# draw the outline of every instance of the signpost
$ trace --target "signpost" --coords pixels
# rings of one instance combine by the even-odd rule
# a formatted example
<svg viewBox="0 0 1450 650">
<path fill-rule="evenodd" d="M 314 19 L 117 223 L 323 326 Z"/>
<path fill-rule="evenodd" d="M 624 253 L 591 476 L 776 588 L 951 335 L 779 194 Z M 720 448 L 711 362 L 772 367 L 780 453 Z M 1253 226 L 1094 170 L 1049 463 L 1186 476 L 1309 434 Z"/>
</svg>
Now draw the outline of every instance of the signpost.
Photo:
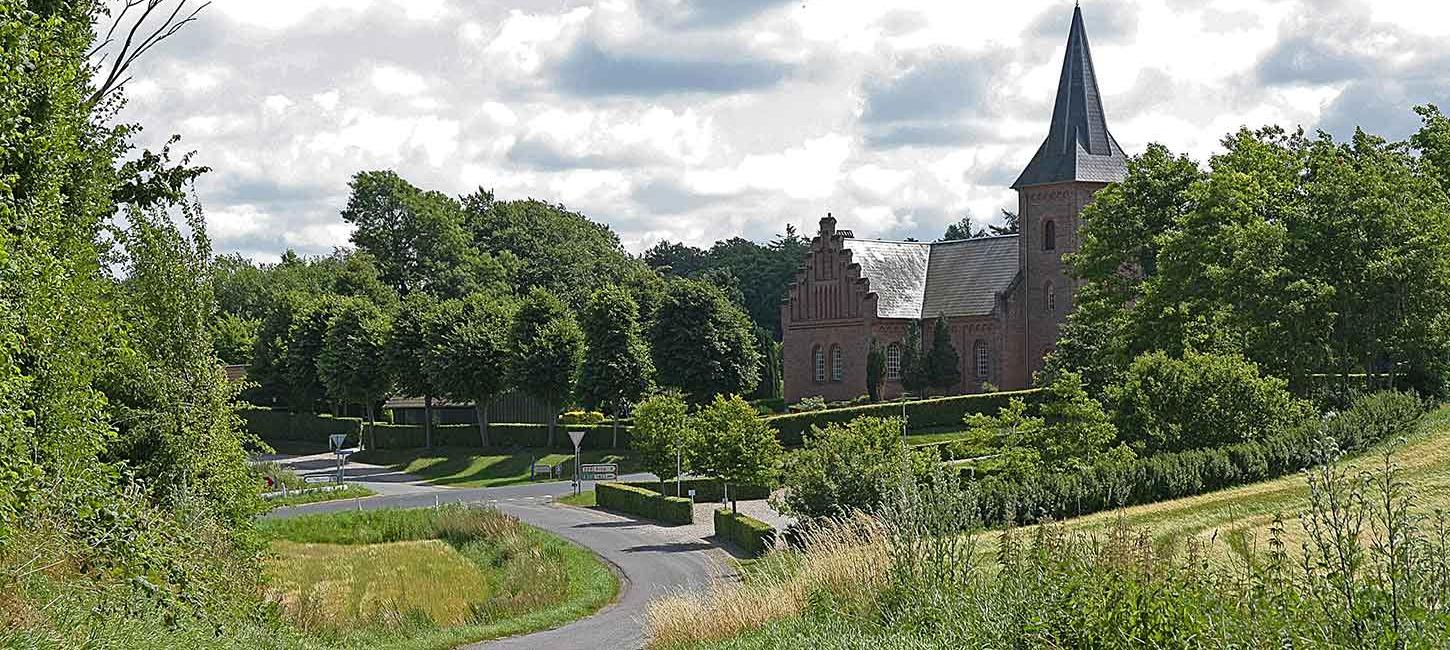
<svg viewBox="0 0 1450 650">
<path fill-rule="evenodd" d="M 577 496 L 581 491 L 580 468 L 580 446 L 585 433 L 584 431 L 570 431 L 568 434 L 574 446 L 575 452 L 576 470 L 574 474 L 574 494 Z"/>
<path fill-rule="evenodd" d="M 325 475 L 309 475 L 304 477 L 304 482 L 308 484 L 312 484 L 327 483 L 331 482 L 331 479 Z"/>
<path fill-rule="evenodd" d="M 609 481 L 618 479 L 618 465 L 613 463 L 597 463 L 595 464 L 584 464 L 580 466 L 579 473 L 579 477 L 581 481 L 598 481 L 602 480 Z"/>
</svg>

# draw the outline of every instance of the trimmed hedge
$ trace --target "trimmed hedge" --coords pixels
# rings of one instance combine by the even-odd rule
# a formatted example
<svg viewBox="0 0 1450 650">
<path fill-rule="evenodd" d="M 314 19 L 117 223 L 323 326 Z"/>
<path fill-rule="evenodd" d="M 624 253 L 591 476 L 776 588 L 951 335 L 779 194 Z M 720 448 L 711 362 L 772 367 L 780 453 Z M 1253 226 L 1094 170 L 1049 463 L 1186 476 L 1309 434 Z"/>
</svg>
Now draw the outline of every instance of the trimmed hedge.
<svg viewBox="0 0 1450 650">
<path fill-rule="evenodd" d="M 691 478 L 680 481 L 681 497 L 689 500 L 688 492 L 692 489 L 696 490 L 694 503 L 718 503 L 725 497 L 723 486 L 719 480 L 710 478 Z M 771 490 L 767 486 L 744 485 L 730 485 L 730 495 L 736 500 L 759 500 L 768 498 Z M 661 482 L 643 481 L 622 483 L 626 485 L 641 488 L 665 495 L 674 495 L 676 487 L 674 480 Z"/>
<path fill-rule="evenodd" d="M 732 542 L 752 557 L 758 557 L 765 554 L 773 545 L 776 533 L 774 528 L 762 521 L 721 508 L 715 511 L 713 518 L 715 534 Z"/>
<path fill-rule="evenodd" d="M 667 524 L 693 524 L 693 503 L 687 498 L 667 497 L 646 489 L 622 483 L 608 482 L 598 482 L 595 487 L 597 504 L 601 507 L 643 517 Z"/>
<path fill-rule="evenodd" d="M 925 428 L 961 425 L 966 415 L 980 413 L 993 414 L 1007 405 L 1012 398 L 1023 398 L 1032 406 L 1039 399 L 1040 389 L 1018 391 L 965 395 L 904 402 L 889 402 L 853 407 L 787 414 L 767 418 L 766 422 L 778 432 L 781 445 L 788 446 L 801 446 L 803 434 L 813 426 L 823 428 L 830 423 L 845 423 L 862 416 L 889 418 L 901 416 L 904 405 L 909 431 Z"/>
<path fill-rule="evenodd" d="M 513 423 L 500 423 L 489 425 L 490 447 L 510 447 L 547 448 L 548 425 Z M 383 449 L 419 448 L 424 446 L 425 438 L 424 426 L 420 424 L 404 425 L 380 424 L 376 425 L 373 434 L 376 448 Z M 553 449 L 571 452 L 573 448 L 567 431 L 580 430 L 587 432 L 580 446 L 585 450 L 610 449 L 613 438 L 613 425 L 562 425 L 557 428 Z M 433 445 L 438 446 L 465 447 L 479 448 L 481 442 L 477 424 L 436 425 L 433 430 Z M 627 447 L 630 439 L 628 428 L 621 426 L 619 433 L 620 447 Z"/>
<path fill-rule="evenodd" d="M 1138 505 L 1191 496 L 1288 475 L 1318 463 L 1322 440 L 1332 439 L 1337 449 L 1348 454 L 1360 451 L 1410 430 L 1423 412 L 1423 407 L 1414 395 L 1399 393 L 1378 393 L 1359 398 L 1351 409 L 1321 424 L 1317 419 L 1271 438 L 1211 448 L 1157 454 L 1114 465 L 1096 465 L 1072 472 L 1039 474 L 1021 480 L 995 474 L 969 483 L 982 521 L 987 524 L 1025 524 L 1089 514 L 1113 508 Z"/>
<path fill-rule="evenodd" d="M 331 434 L 349 434 L 353 443 L 363 423 L 360 418 L 336 417 L 327 414 L 293 413 L 285 410 L 265 408 L 245 408 L 238 411 L 247 430 L 263 440 L 316 442 L 326 446 Z"/>
</svg>

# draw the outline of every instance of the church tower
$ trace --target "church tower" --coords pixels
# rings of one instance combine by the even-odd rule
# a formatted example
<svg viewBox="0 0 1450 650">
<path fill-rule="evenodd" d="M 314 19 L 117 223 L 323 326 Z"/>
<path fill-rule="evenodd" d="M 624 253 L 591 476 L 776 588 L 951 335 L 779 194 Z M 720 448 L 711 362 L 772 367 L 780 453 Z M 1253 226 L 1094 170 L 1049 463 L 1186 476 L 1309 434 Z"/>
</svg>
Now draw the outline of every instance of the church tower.
<svg viewBox="0 0 1450 650">
<path fill-rule="evenodd" d="M 1074 10 L 1048 135 L 1012 188 L 1018 191 L 1021 236 L 1018 241 L 1024 305 L 1023 342 L 1029 376 L 1042 368 L 1044 356 L 1054 348 L 1061 326 L 1072 308 L 1076 288 L 1062 257 L 1079 249 L 1080 212 L 1098 190 L 1127 177 L 1126 155 L 1108 130 L 1080 7 Z"/>
</svg>

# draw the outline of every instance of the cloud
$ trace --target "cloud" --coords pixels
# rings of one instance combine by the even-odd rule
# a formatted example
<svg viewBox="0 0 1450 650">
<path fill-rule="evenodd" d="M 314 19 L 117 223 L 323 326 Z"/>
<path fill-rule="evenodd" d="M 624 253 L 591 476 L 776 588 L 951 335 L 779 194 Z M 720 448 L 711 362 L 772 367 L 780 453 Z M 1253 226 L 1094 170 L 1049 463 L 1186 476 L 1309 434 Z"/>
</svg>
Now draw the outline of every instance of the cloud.
<svg viewBox="0 0 1450 650">
<path fill-rule="evenodd" d="M 990 98 L 993 86 L 1005 67 L 1005 58 L 999 53 L 973 54 L 956 50 L 936 49 L 900 62 L 898 67 L 879 76 L 866 79 L 862 89 L 865 101 L 861 119 L 866 128 L 866 142 L 873 147 L 886 148 L 900 146 L 955 146 L 981 135 L 990 125 L 975 124 L 995 112 Z"/>
<path fill-rule="evenodd" d="M 756 90 L 776 85 L 786 78 L 790 68 L 782 63 L 757 60 L 733 60 L 726 58 L 692 60 L 660 54 L 607 52 L 596 43 L 586 40 L 579 43 L 558 65 L 554 71 L 555 79 L 562 90 L 573 95 L 587 96 L 606 95 L 650 96 L 677 93 L 727 93 Z"/>
<path fill-rule="evenodd" d="M 666 27 L 681 29 L 715 29 L 732 26 L 752 19 L 763 13 L 790 5 L 796 0 L 643 0 L 639 5 L 641 13 L 648 18 Z"/>
</svg>

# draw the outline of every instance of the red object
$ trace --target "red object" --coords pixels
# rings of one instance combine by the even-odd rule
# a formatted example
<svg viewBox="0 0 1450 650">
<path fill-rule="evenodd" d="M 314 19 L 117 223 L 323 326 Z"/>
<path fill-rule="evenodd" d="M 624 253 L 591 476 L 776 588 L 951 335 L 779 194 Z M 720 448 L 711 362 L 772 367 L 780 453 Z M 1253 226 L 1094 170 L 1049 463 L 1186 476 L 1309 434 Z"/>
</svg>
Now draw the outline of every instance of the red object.
<svg viewBox="0 0 1450 650">
<path fill-rule="evenodd" d="M 266 483 L 269 488 L 275 487 L 275 482 L 273 478 L 268 475 L 265 479 Z"/>
</svg>

